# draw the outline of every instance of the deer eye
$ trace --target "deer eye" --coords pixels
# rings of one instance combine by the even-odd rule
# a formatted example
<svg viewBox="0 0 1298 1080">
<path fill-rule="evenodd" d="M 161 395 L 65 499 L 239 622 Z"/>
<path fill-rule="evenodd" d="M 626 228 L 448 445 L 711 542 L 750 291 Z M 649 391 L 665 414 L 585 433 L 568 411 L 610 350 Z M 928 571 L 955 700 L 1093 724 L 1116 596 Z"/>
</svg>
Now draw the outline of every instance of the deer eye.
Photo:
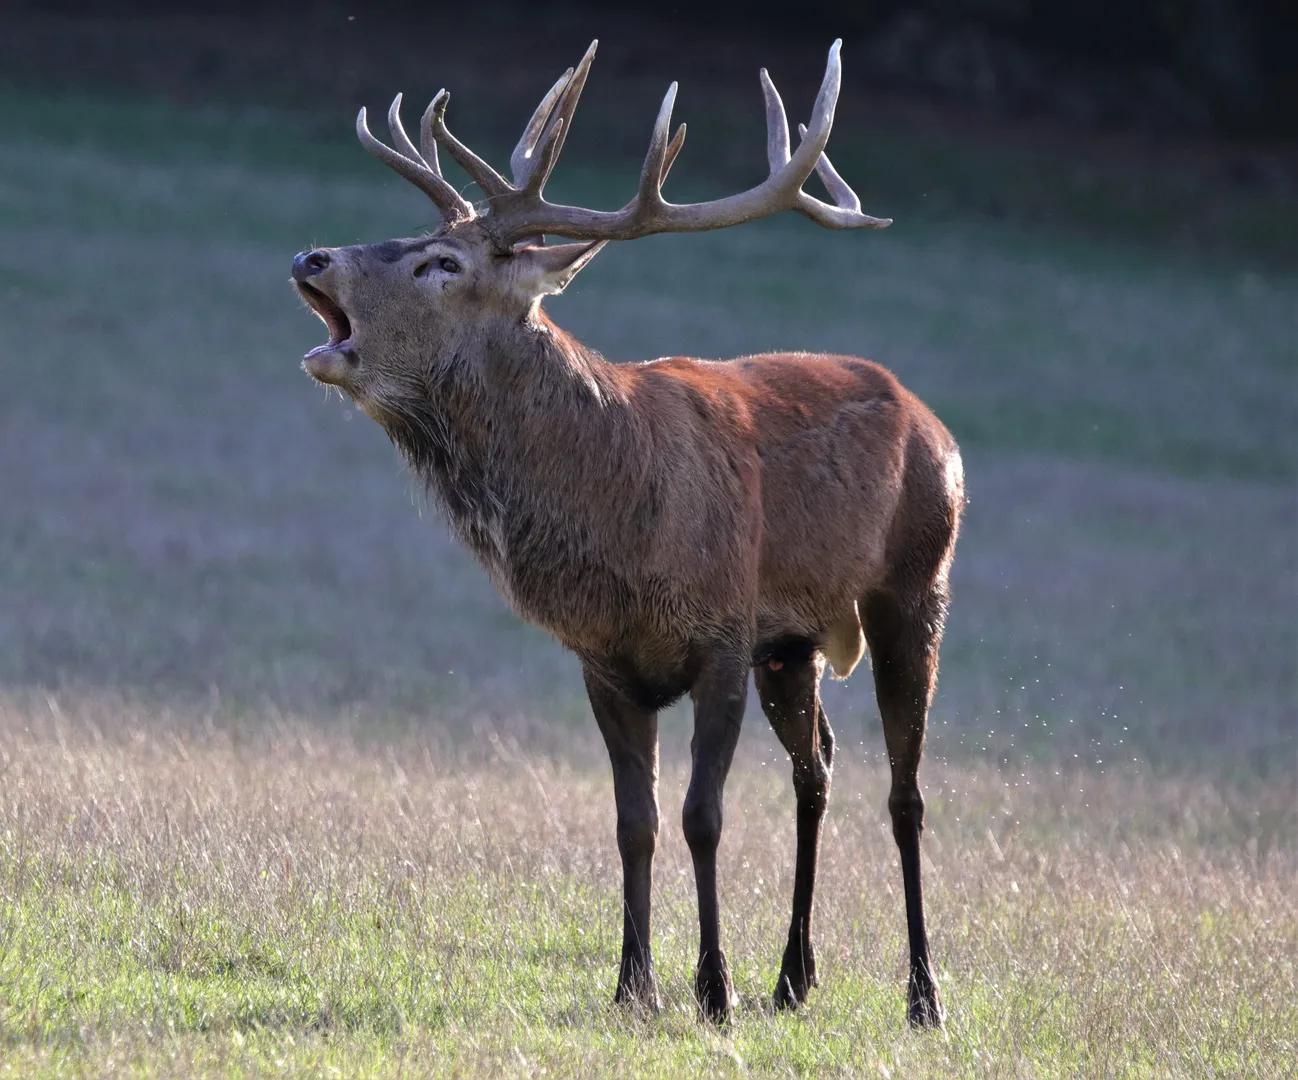
<svg viewBox="0 0 1298 1080">
<path fill-rule="evenodd" d="M 457 274 L 461 272 L 461 264 L 452 257 L 442 257 L 436 260 L 437 265 L 446 274 Z M 433 265 L 433 261 L 423 261 L 414 268 L 413 273 L 416 278 L 426 277 Z"/>
</svg>

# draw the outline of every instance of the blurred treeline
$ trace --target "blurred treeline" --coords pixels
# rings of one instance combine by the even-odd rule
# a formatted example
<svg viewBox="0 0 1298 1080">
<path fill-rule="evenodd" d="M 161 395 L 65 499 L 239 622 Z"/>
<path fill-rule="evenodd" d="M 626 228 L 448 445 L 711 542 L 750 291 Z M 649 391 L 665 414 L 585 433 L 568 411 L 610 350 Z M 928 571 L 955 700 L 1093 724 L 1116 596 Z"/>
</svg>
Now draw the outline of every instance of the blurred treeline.
<svg viewBox="0 0 1298 1080">
<path fill-rule="evenodd" d="M 841 26 L 868 39 L 868 78 L 883 85 L 949 99 L 1007 115 L 1045 114 L 1089 127 L 1292 135 L 1298 128 L 1298 5 L 1286 0 L 960 0 L 874 0 L 868 4 L 826 3 L 799 9 L 799 21 Z M 723 6 L 740 12 L 746 5 L 729 2 Z"/>
<path fill-rule="evenodd" d="M 516 69 L 532 55 L 553 65 L 554 49 L 584 32 L 632 38 L 646 55 L 674 48 L 693 56 L 710 50 L 721 68 L 728 68 L 737 41 L 757 38 L 812 43 L 838 36 L 847 38 L 858 85 L 1007 118 L 1043 118 L 1087 129 L 1275 139 L 1298 135 L 1298 5 L 1291 0 L 884 0 L 810 0 L 793 6 L 761 0 L 722 0 L 713 4 L 662 3 L 644 7 L 566 0 L 540 5 L 522 0 L 457 6 L 426 3 L 268 5 L 247 0 L 221 0 L 189 5 L 158 0 L 65 1 L 11 0 L 0 11 L 0 79 L 194 90 L 205 87 L 226 94 L 327 83 L 330 88 L 367 89 L 383 72 L 356 69 L 356 56 L 375 64 L 384 40 L 401 49 L 417 44 L 441 61 L 466 32 L 498 34 L 501 61 Z"/>
</svg>

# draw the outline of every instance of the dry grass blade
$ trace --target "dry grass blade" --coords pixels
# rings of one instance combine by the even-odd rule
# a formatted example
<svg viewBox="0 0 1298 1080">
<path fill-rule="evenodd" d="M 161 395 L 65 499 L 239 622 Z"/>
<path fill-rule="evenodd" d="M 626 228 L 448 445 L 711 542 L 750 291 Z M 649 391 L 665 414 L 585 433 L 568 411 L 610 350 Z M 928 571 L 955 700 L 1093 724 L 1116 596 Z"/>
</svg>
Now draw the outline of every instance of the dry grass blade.
<svg viewBox="0 0 1298 1080">
<path fill-rule="evenodd" d="M 733 1033 L 718 1041 L 697 1030 L 687 987 L 694 927 L 691 879 L 683 842 L 665 827 L 658 873 L 656 939 L 667 1009 L 658 1020 L 637 1019 L 607 1007 L 618 942 L 616 855 L 603 767 L 522 756 L 501 743 L 495 756 L 467 758 L 412 736 L 367 747 L 357 732 L 281 721 L 274 730 L 241 730 L 196 714 L 151 715 L 123 701 L 69 700 L 55 714 L 44 700 L 7 700 L 0 707 L 7 768 L 0 806 L 0 981 L 6 988 L 5 1038 L 20 1068 L 108 1060 L 187 1071 L 258 1068 L 274 1061 L 383 1074 L 434 1067 L 456 1073 L 512 1069 L 520 1052 L 532 1071 L 673 1075 L 719 1066 L 780 1075 L 804 1066 L 846 1073 L 1077 1075 L 1147 1068 L 1161 1074 L 1278 1075 L 1294 1049 L 1298 945 L 1292 850 L 1259 864 L 1201 839 L 1211 797 L 1190 782 L 1140 784 L 1082 773 L 1011 787 L 996 769 L 938 767 L 930 775 L 931 908 L 951 1018 L 944 1038 L 914 1038 L 901 1025 L 903 929 L 894 913 L 900 888 L 882 806 L 882 768 L 845 761 L 837 774 L 821 884 L 821 988 L 800 1018 L 775 1017 L 766 1004 L 786 914 L 793 823 L 784 764 L 741 761 L 732 791 L 723 865 L 729 948 L 743 1002 Z M 675 802 L 686 778 L 682 760 L 664 765 L 664 801 Z M 1122 807 L 1120 815 L 1097 823 L 1090 802 Z M 1180 811 L 1198 804 L 1198 823 Z"/>
</svg>

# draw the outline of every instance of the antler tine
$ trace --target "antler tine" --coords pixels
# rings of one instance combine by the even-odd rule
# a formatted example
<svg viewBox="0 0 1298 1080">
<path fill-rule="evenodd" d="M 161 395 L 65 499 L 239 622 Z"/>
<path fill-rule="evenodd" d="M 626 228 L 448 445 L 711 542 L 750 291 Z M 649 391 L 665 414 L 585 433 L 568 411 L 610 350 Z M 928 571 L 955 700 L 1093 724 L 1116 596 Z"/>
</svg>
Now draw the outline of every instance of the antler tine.
<svg viewBox="0 0 1298 1080">
<path fill-rule="evenodd" d="M 824 150 L 830 132 L 841 80 L 840 41 L 835 41 L 831 49 L 825 78 L 817 98 L 812 120 L 815 134 L 810 137 L 808 126 L 800 123 L 798 129 L 800 140 L 798 149 L 791 158 L 786 112 L 779 94 L 765 69 L 760 73 L 766 103 L 768 134 L 768 162 L 773 176 L 783 167 L 798 176 L 797 194 L 793 208 L 826 227 L 839 228 L 863 227 L 882 228 L 891 224 L 891 219 L 882 219 L 862 213 L 859 198 L 833 166 Z M 814 168 L 835 202 L 832 207 L 802 191 L 801 187 Z M 818 150 L 810 168 L 805 167 L 813 147 Z M 795 171 L 793 167 L 795 159 L 801 159 Z"/>
<path fill-rule="evenodd" d="M 444 147 L 478 185 L 490 199 L 513 192 L 514 188 L 490 165 L 454 136 L 445 125 L 445 115 L 450 96 L 449 92 L 443 88 L 430 103 L 421 122 L 421 130 L 429 130 L 433 138 Z"/>
<path fill-rule="evenodd" d="M 526 190 L 539 197 L 557 160 L 572 124 L 573 115 L 585 85 L 598 45 L 598 39 L 594 39 L 560 93 L 557 102 L 531 154 L 539 159 L 540 165 L 532 169 L 525 186 Z"/>
<path fill-rule="evenodd" d="M 434 169 L 421 153 L 416 149 L 406 132 L 400 118 L 400 110 L 403 97 L 402 93 L 398 93 L 394 98 L 389 108 L 387 119 L 389 130 L 394 143 L 394 148 L 401 154 L 417 164 L 423 165 L 440 176 L 440 168 Z"/>
<path fill-rule="evenodd" d="M 356 130 L 359 141 L 365 149 L 428 195 L 448 219 L 471 219 L 474 215 L 473 207 L 456 192 L 454 188 L 420 159 L 416 161 L 389 147 L 372 135 L 367 124 L 366 109 L 362 107 L 357 114 Z M 401 138 L 394 133 L 394 138 L 400 143 Z"/>
<path fill-rule="evenodd" d="M 533 151 L 560 95 L 574 74 L 574 69 L 570 67 L 554 84 L 542 99 L 525 128 L 511 156 L 510 163 L 515 187 L 525 187 L 536 162 Z"/>
<path fill-rule="evenodd" d="M 776 187 L 779 191 L 789 186 L 800 188 L 812 171 L 826 144 L 831 130 L 841 82 L 840 39 L 836 39 L 831 46 L 825 74 L 814 105 L 808 132 L 779 171 L 773 170 L 768 181 L 777 181 Z M 784 139 L 787 146 L 787 122 L 781 102 L 778 111 L 784 131 Z M 770 152 L 771 140 L 768 135 L 768 157 Z M 775 102 L 779 102 L 779 95 L 775 92 Z M 772 92 L 775 87 L 768 77 Z"/>
<path fill-rule="evenodd" d="M 766 109 L 767 139 L 767 159 L 770 173 L 773 174 L 790 161 L 790 143 L 786 112 L 781 98 L 769 75 L 767 69 L 763 67 L 759 73 L 759 79 L 762 87 Z M 805 138 L 805 131 L 800 125 L 800 132 Z"/>
<path fill-rule="evenodd" d="M 528 182 L 522 192 L 526 200 L 533 202 L 538 205 L 546 205 L 541 193 L 544 185 L 552 171 L 557 160 L 565 127 L 564 118 L 560 117 L 554 121 L 551 138 L 538 147 L 538 151 L 533 151 L 538 161 L 529 175 Z"/>
<path fill-rule="evenodd" d="M 642 214 L 648 212 L 657 204 L 662 203 L 661 188 L 664 177 L 664 169 L 669 143 L 671 116 L 679 84 L 672 82 L 663 98 L 642 167 L 637 196 L 634 204 Z"/>
<path fill-rule="evenodd" d="M 433 170 L 440 176 L 441 172 L 437 142 L 432 129 L 432 102 L 421 116 L 420 127 L 420 143 L 423 156 Z M 442 88 L 434 98 L 434 102 L 447 91 Z"/>
<path fill-rule="evenodd" d="M 860 200 L 856 193 L 837 171 L 826 153 L 822 153 L 816 164 L 816 171 L 826 189 L 834 200 L 836 206 L 860 212 L 861 208 Z M 801 122 L 798 126 L 800 136 L 805 137 L 806 128 Z"/>
<path fill-rule="evenodd" d="M 686 136 L 687 124 L 680 124 L 667 147 L 660 174 L 659 183 L 660 191 L 662 182 L 666 179 L 675 161 L 683 146 Z"/>
<path fill-rule="evenodd" d="M 815 166 L 815 171 L 834 201 L 833 208 L 804 192 L 797 209 L 819 223 L 831 217 L 855 223 L 850 225 L 830 227 L 853 227 L 886 228 L 892 223 L 892 219 L 874 217 L 862 211 L 859 196 L 837 171 L 826 153 L 822 152 Z M 805 125 L 799 124 L 799 134 L 805 136 Z"/>
</svg>

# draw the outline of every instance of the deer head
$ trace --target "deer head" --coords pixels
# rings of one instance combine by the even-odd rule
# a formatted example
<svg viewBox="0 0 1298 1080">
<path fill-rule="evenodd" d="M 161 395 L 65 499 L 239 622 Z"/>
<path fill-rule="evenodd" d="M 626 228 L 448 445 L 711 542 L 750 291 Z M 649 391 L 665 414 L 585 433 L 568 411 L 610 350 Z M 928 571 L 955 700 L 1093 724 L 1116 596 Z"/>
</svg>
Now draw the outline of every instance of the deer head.
<svg viewBox="0 0 1298 1080">
<path fill-rule="evenodd" d="M 368 245 L 306 251 L 295 257 L 292 277 L 301 295 L 328 327 L 329 340 L 306 354 L 303 367 L 317 380 L 340 387 L 369 411 L 377 413 L 392 395 L 415 393 L 440 366 L 471 362 L 496 328 L 536 326 L 540 298 L 561 292 L 609 240 L 625 240 L 656 233 L 710 231 L 794 209 L 827 228 L 883 228 L 891 222 L 862 213 L 859 200 L 825 155 L 840 85 L 839 41 L 834 41 L 808 126 L 799 125 L 799 143 L 793 151 L 783 102 L 764 68 L 759 75 L 766 103 L 768 178 L 746 191 L 707 202 L 674 205 L 663 198 L 662 185 L 684 143 L 684 123 L 671 135 L 671 116 L 678 86 L 670 85 L 656 119 L 634 197 L 618 211 L 599 211 L 548 202 L 543 191 L 561 152 L 598 45 L 593 41 L 579 64 L 562 75 L 539 103 L 511 156 L 512 179 L 508 180 L 449 132 L 445 121 L 449 92 L 438 92 L 423 115 L 417 148 L 400 120 L 401 94 L 387 113 L 392 146 L 371 135 L 363 108 L 357 118 L 357 135 L 366 149 L 429 196 L 445 219 L 441 227 L 429 235 Z M 462 197 L 441 173 L 439 147 L 451 155 L 484 193 L 477 206 Z M 831 204 L 804 192 L 803 185 L 814 169 L 833 200 Z M 547 234 L 576 242 L 546 245 Z"/>
</svg>

